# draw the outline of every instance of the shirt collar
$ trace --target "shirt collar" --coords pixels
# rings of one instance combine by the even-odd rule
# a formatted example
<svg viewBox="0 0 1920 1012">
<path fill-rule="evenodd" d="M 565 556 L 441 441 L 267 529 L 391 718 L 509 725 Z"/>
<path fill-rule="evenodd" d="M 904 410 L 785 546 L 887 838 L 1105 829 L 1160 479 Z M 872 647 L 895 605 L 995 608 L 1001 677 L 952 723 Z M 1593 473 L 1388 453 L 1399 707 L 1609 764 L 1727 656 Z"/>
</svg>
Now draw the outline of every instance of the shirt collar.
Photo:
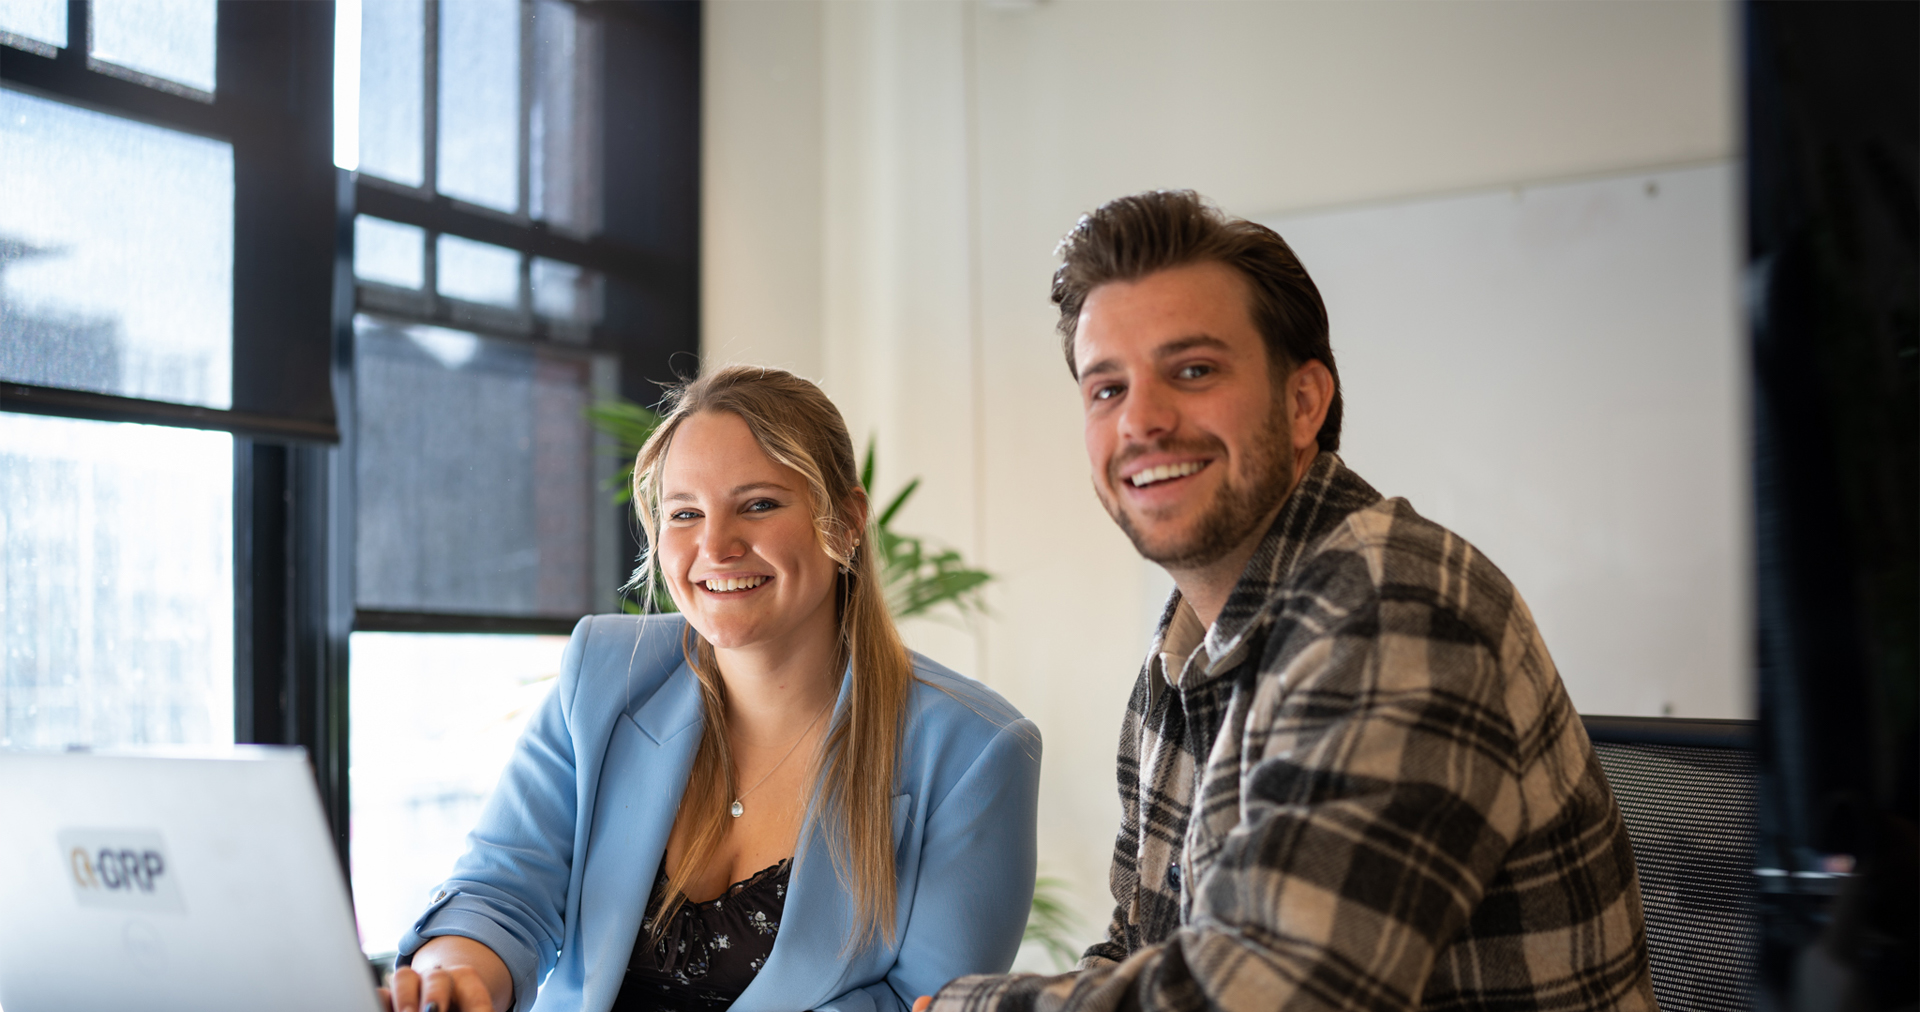
<svg viewBox="0 0 1920 1012">
<path fill-rule="evenodd" d="M 1162 679 L 1173 688 L 1179 687 L 1188 669 L 1198 660 L 1204 665 L 1206 661 L 1204 643 L 1208 630 L 1200 621 L 1194 609 L 1183 598 L 1176 601 L 1173 614 L 1166 627 L 1158 655 Z"/>
<path fill-rule="evenodd" d="M 1183 615 L 1197 627 L 1198 617 L 1176 589 L 1168 604 L 1155 635 L 1149 662 L 1159 667 L 1161 678 L 1167 685 L 1188 687 L 1236 666 L 1251 636 L 1271 620 L 1278 588 L 1285 583 L 1308 550 L 1354 512 L 1372 506 L 1384 498 L 1342 462 L 1335 452 L 1318 452 L 1254 552 L 1213 626 L 1206 628 L 1197 648 L 1175 637 Z M 1177 662 L 1193 670 L 1177 670 L 1169 659 L 1178 652 Z M 1201 659 L 1200 665 L 1188 665 L 1190 659 Z"/>
</svg>

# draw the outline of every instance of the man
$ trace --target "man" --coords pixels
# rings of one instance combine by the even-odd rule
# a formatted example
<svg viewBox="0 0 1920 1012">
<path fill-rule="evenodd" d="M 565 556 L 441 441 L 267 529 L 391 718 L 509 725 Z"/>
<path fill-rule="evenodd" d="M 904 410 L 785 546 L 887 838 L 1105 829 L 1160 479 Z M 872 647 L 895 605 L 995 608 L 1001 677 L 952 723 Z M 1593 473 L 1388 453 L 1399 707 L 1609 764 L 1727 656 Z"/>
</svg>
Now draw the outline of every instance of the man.
<svg viewBox="0 0 1920 1012">
<path fill-rule="evenodd" d="M 1464 540 L 1375 491 L 1336 456 L 1343 405 L 1321 296 L 1289 247 L 1268 228 L 1224 216 L 1189 191 L 1120 197 L 1083 219 L 1066 239 L 1053 287 L 1069 366 L 1080 386 L 1094 490 L 1142 555 L 1165 567 L 1177 585 L 1127 709 L 1117 760 L 1123 815 L 1110 882 L 1117 905 L 1108 935 L 1066 976 L 962 977 L 934 995 L 934 1012 L 1116 1009 L 1655 1010 L 1635 868 L 1622 819 L 1531 616 L 1506 577 Z"/>
</svg>

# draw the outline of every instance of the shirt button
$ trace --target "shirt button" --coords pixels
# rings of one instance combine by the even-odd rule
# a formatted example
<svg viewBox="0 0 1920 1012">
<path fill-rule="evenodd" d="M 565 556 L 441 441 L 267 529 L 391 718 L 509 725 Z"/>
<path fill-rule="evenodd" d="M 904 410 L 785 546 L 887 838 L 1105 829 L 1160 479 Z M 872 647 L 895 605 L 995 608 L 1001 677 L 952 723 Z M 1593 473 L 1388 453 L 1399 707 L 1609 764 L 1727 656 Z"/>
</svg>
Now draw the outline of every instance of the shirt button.
<svg viewBox="0 0 1920 1012">
<path fill-rule="evenodd" d="M 437 903 L 443 900 L 448 896 L 448 892 L 442 888 L 433 892 L 430 898 L 430 902 Z"/>
</svg>

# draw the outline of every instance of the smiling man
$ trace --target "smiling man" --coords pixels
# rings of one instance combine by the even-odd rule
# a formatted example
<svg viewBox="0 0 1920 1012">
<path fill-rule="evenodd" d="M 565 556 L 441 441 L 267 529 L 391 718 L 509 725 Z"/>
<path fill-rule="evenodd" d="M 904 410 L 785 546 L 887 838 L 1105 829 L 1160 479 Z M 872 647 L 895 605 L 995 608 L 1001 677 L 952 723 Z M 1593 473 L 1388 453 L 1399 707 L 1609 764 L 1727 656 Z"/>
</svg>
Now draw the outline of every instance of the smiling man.
<svg viewBox="0 0 1920 1012">
<path fill-rule="evenodd" d="M 1066 976 L 962 977 L 935 995 L 934 1012 L 1140 1009 L 1655 1010 L 1633 854 L 1617 807 L 1531 616 L 1507 578 L 1463 539 L 1375 491 L 1336 456 L 1343 404 L 1321 296 L 1289 247 L 1269 228 L 1227 217 L 1184 190 L 1121 197 L 1089 215 L 1066 237 L 1053 287 L 1068 364 L 1079 384 L 1093 484 L 1101 502 L 1143 556 L 1164 566 L 1177 583 L 1128 706 L 1116 769 L 1124 813 L 1110 879 L 1116 907 L 1108 935 Z"/>
</svg>

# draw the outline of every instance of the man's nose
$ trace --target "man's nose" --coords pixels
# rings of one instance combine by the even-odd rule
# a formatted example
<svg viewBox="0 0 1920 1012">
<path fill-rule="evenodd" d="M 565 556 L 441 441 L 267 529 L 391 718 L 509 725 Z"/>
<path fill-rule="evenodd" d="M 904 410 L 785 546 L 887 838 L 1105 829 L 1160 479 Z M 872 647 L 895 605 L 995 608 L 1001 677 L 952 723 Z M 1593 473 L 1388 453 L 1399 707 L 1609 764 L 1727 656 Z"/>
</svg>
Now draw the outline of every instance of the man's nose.
<svg viewBox="0 0 1920 1012">
<path fill-rule="evenodd" d="M 1119 412 L 1119 436 L 1130 442 L 1148 442 L 1163 437 L 1177 428 L 1179 419 L 1177 410 L 1168 391 L 1159 383 L 1147 382 L 1134 385 L 1128 392 Z"/>
</svg>

